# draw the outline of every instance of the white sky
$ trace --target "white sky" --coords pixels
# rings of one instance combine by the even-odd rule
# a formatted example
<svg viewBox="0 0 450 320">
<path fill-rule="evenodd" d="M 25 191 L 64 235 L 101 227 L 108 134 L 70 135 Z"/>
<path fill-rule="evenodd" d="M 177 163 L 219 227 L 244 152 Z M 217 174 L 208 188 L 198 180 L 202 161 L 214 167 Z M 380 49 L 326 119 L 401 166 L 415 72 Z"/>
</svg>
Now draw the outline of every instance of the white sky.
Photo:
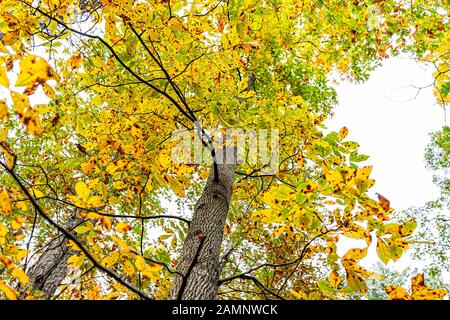
<svg viewBox="0 0 450 320">
<path fill-rule="evenodd" d="M 432 87 L 421 90 L 418 96 L 414 98 L 418 91 L 409 85 L 422 86 L 430 84 L 433 80 L 432 75 L 433 69 L 406 58 L 394 58 L 388 60 L 380 67 L 373 72 L 369 80 L 362 84 L 342 83 L 336 86 L 339 104 L 335 111 L 334 117 L 326 123 L 329 129 L 337 130 L 345 125 L 349 130 L 348 138 L 361 144 L 360 153 L 366 154 L 371 157 L 365 163 L 373 165 L 371 177 L 377 180 L 372 193 L 378 192 L 389 199 L 394 209 L 406 209 L 412 206 L 419 206 L 432 199 L 438 195 L 438 188 L 433 185 L 431 172 L 425 169 L 424 156 L 425 149 L 430 140 L 429 133 L 440 129 L 444 124 L 444 109 L 436 104 L 436 99 L 433 95 Z"/>
<path fill-rule="evenodd" d="M 377 181 L 369 194 L 376 200 L 375 191 L 391 200 L 391 206 L 398 211 L 422 205 L 438 196 L 439 191 L 432 181 L 432 172 L 425 168 L 424 155 L 425 149 L 430 140 L 429 133 L 439 130 L 444 124 L 444 109 L 436 103 L 432 87 L 424 89 L 415 97 L 417 92 L 411 85 L 418 87 L 427 85 L 433 82 L 433 69 L 408 58 L 391 58 L 372 73 L 369 80 L 363 84 L 341 83 L 336 86 L 339 104 L 334 113 L 334 117 L 325 123 L 330 130 L 337 130 L 345 125 L 349 130 L 348 138 L 361 144 L 360 153 L 371 156 L 365 163 L 373 166 L 371 177 Z M 350 248 L 366 246 L 364 241 L 343 238 L 338 245 L 338 254 L 342 256 Z M 373 241 L 366 258 L 362 260 L 362 265 L 369 268 L 374 262 L 379 261 L 376 252 L 376 241 Z M 404 255 L 398 262 L 388 264 L 398 269 L 402 269 L 411 263 L 408 255 Z"/>
</svg>

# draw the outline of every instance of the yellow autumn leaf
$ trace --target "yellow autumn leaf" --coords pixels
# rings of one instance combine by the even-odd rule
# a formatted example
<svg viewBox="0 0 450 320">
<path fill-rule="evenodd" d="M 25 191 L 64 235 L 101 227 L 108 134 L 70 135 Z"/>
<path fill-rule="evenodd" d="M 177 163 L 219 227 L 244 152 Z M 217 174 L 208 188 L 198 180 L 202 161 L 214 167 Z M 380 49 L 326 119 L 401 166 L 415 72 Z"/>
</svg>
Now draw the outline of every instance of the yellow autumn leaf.
<svg viewBox="0 0 450 320">
<path fill-rule="evenodd" d="M 117 232 L 126 232 L 132 229 L 131 225 L 128 225 L 130 224 L 123 222 L 121 222 L 116 225 L 115 230 Z"/>
<path fill-rule="evenodd" d="M 116 164 L 112 163 L 108 165 L 106 169 L 106 172 L 112 175 L 116 172 L 119 168 Z"/>
<path fill-rule="evenodd" d="M 277 219 L 275 218 L 278 218 L 276 214 L 272 214 L 274 213 L 274 210 L 272 209 L 264 209 L 253 213 L 252 212 L 251 219 L 255 221 L 256 220 L 266 223 L 271 223 L 276 221 Z"/>
<path fill-rule="evenodd" d="M 111 219 L 109 217 L 103 216 L 102 216 L 100 220 L 102 225 L 109 231 L 111 228 Z"/>
<path fill-rule="evenodd" d="M 125 145 L 123 148 L 124 153 L 127 154 L 133 154 L 135 151 L 135 147 L 132 145 Z"/>
<path fill-rule="evenodd" d="M 27 210 L 27 206 L 25 201 L 17 201 L 15 204 L 17 208 L 23 211 L 26 211 Z"/>
<path fill-rule="evenodd" d="M 106 295 L 101 298 L 103 300 L 114 300 L 120 297 L 122 295 L 116 292 L 112 292 Z"/>
<path fill-rule="evenodd" d="M 394 299 L 398 300 L 400 299 L 415 300 L 443 300 L 444 296 L 448 294 L 448 291 L 444 289 L 433 289 L 425 285 L 424 274 L 417 274 L 416 276 L 412 277 L 411 282 L 412 294 L 410 295 L 403 288 L 395 286 L 390 286 L 385 289 L 390 299 Z"/>
<path fill-rule="evenodd" d="M 182 197 L 186 196 L 185 195 L 185 190 L 183 184 L 176 178 L 174 178 L 168 175 L 166 175 L 168 181 L 170 186 L 177 196 Z"/>
<path fill-rule="evenodd" d="M 2 13 L 2 16 L 1 16 L 4 23 L 2 25 L 1 32 L 4 33 L 11 30 L 16 30 L 20 28 L 20 21 L 13 15 L 9 13 Z"/>
<path fill-rule="evenodd" d="M 343 139 L 347 137 L 348 133 L 348 128 L 346 127 L 342 127 L 339 131 L 339 135 L 341 139 Z"/>
<path fill-rule="evenodd" d="M 77 226 L 74 230 L 75 232 L 79 234 L 83 234 L 90 231 L 91 229 L 92 231 L 92 227 L 88 225 L 79 225 L 81 226 Z"/>
<path fill-rule="evenodd" d="M 7 105 L 5 100 L 0 100 L 0 120 L 2 121 L 6 121 L 8 118 L 8 110 Z"/>
<path fill-rule="evenodd" d="M 9 300 L 17 300 L 17 296 L 16 291 L 7 285 L 6 284 L 4 280 L 0 280 L 0 289 L 6 296 Z"/>
<path fill-rule="evenodd" d="M 113 188 L 117 190 L 123 189 L 126 188 L 126 184 L 122 181 L 120 180 L 113 183 Z"/>
<path fill-rule="evenodd" d="M 365 257 L 367 253 L 367 248 L 359 249 L 361 248 L 355 248 L 347 251 L 347 253 L 343 256 L 343 260 L 352 261 L 358 261 Z"/>
<path fill-rule="evenodd" d="M 6 190 L 2 190 L 4 191 L 0 192 L 0 207 L 5 214 L 8 215 L 12 213 L 13 209 L 13 207 L 8 193 Z"/>
<path fill-rule="evenodd" d="M 348 284 L 353 290 L 361 292 L 364 296 L 366 294 L 367 286 L 363 278 L 359 275 L 355 273 L 351 272 L 350 273 L 347 269 L 347 280 Z"/>
<path fill-rule="evenodd" d="M 345 148 L 352 151 L 358 149 L 360 147 L 359 143 L 352 141 L 345 141 L 347 142 L 343 142 L 342 144 L 344 147 Z"/>
<path fill-rule="evenodd" d="M 91 208 L 100 207 L 104 205 L 104 203 L 101 197 L 99 196 L 93 196 L 88 198 L 90 199 L 87 202 L 87 207 Z"/>
<path fill-rule="evenodd" d="M 1 65 L 0 66 L 0 85 L 2 85 L 7 88 L 9 87 L 9 80 L 7 76 L 5 67 Z"/>
<path fill-rule="evenodd" d="M 341 279 L 339 275 L 336 271 L 332 271 L 329 275 L 329 281 L 333 287 L 333 288 L 337 288 L 339 285 L 341 281 Z"/>
<path fill-rule="evenodd" d="M 17 261 L 21 261 L 22 260 L 27 256 L 28 252 L 29 251 L 24 249 L 22 250 L 18 250 L 16 254 L 15 253 L 15 258 Z"/>
<path fill-rule="evenodd" d="M 28 283 L 29 282 L 29 278 L 25 272 L 21 269 L 16 268 L 12 270 L 12 275 L 19 280 L 22 285 L 24 285 Z"/>
<path fill-rule="evenodd" d="M 39 198 L 44 197 L 44 196 L 43 192 L 38 189 L 32 189 L 32 192 L 35 198 Z"/>
<path fill-rule="evenodd" d="M 322 114 L 320 115 L 314 119 L 314 123 L 317 124 L 324 122 L 328 116 L 327 114 Z"/>
<path fill-rule="evenodd" d="M 0 128 L 0 147 L 6 140 L 8 136 L 8 132 L 9 132 L 8 128 Z M 3 140 L 3 143 L 2 142 Z"/>
<path fill-rule="evenodd" d="M 23 115 L 26 109 L 28 109 L 30 106 L 28 97 L 24 95 L 14 91 L 11 91 L 10 93 L 12 101 L 13 101 L 14 109 L 15 112 L 20 115 Z"/>
<path fill-rule="evenodd" d="M 424 288 L 425 288 L 425 284 L 424 275 L 423 273 L 419 274 L 418 274 L 411 279 L 411 286 L 413 294 L 418 291 Z"/>
<path fill-rule="evenodd" d="M 427 289 L 423 289 L 418 292 L 412 294 L 412 298 L 415 300 L 442 300 L 444 296 L 448 294 L 448 291 L 444 289 L 435 289 L 425 288 Z"/>
<path fill-rule="evenodd" d="M 138 137 L 142 136 L 142 132 L 140 128 L 139 128 L 134 125 L 134 126 L 131 127 L 131 135 L 134 137 Z"/>
<path fill-rule="evenodd" d="M 385 289 L 386 294 L 388 295 L 389 299 L 394 300 L 410 300 L 410 297 L 407 291 L 404 289 L 398 286 L 387 286 Z"/>
<path fill-rule="evenodd" d="M 72 248 L 73 249 L 77 251 L 80 251 L 80 249 L 76 243 L 71 240 L 70 239 L 67 243 L 67 246 Z"/>
<path fill-rule="evenodd" d="M 162 168 L 165 169 L 169 168 L 171 163 L 171 157 L 164 153 L 161 153 L 158 158 L 158 161 Z"/>
<path fill-rule="evenodd" d="M 33 109 L 30 107 L 23 115 L 19 117 L 20 121 L 24 124 L 26 125 L 27 129 L 30 133 L 34 135 L 38 135 L 42 133 L 42 131 L 39 113 L 37 110 Z"/>
<path fill-rule="evenodd" d="M 272 236 L 275 238 L 279 236 L 281 234 L 287 230 L 287 227 L 286 226 L 282 226 L 277 228 L 272 232 Z"/>
<path fill-rule="evenodd" d="M 0 236 L 5 236 L 7 234 L 8 230 L 4 224 L 0 222 Z"/>
<path fill-rule="evenodd" d="M 142 275 L 143 277 L 152 281 L 156 281 L 159 277 L 159 274 L 162 268 L 162 266 L 157 264 L 150 264 L 145 267 L 146 268 L 142 271 Z"/>
<path fill-rule="evenodd" d="M 9 148 L 5 147 L 1 142 L 0 145 L 0 152 L 2 152 L 4 154 L 6 162 L 7 167 L 10 169 L 11 169 L 14 167 L 15 163 L 15 158 L 11 152 Z"/>
<path fill-rule="evenodd" d="M 340 190 L 343 188 L 344 184 L 344 179 L 342 175 L 339 171 L 335 170 L 327 170 L 325 173 L 325 177 L 327 181 L 332 188 L 336 190 Z"/>
<path fill-rule="evenodd" d="M 76 69 L 80 67 L 82 61 L 81 56 L 80 54 L 77 54 L 69 58 L 68 62 L 70 66 L 72 69 Z"/>
<path fill-rule="evenodd" d="M 296 299 L 301 300 L 305 300 L 307 299 L 307 295 L 303 292 L 298 289 L 294 289 L 290 292 Z"/>
<path fill-rule="evenodd" d="M 355 179 L 355 183 L 360 193 L 362 193 L 366 191 L 370 188 L 371 184 L 370 180 L 369 182 L 369 177 L 372 170 L 372 166 L 364 166 L 366 167 L 359 168 L 357 169 Z"/>
<path fill-rule="evenodd" d="M 341 228 L 341 232 L 342 231 L 344 236 L 351 238 L 362 239 L 364 239 L 368 234 L 367 230 L 362 227 L 358 225 L 353 223 L 349 223 L 348 226 L 349 227 L 345 227 Z"/>
<path fill-rule="evenodd" d="M 145 267 L 146 263 L 145 264 L 145 259 L 141 256 L 136 256 L 134 264 L 137 270 L 139 271 L 143 271 Z"/>
<path fill-rule="evenodd" d="M 120 255 L 118 251 L 113 251 L 115 252 L 112 252 L 102 260 L 102 265 L 103 265 L 108 268 L 110 268 L 116 264 L 118 260 L 119 256 Z"/>
<path fill-rule="evenodd" d="M 12 221 L 11 222 L 11 227 L 15 230 L 20 229 L 21 227 L 21 223 L 20 223 L 15 220 L 14 220 Z"/>
<path fill-rule="evenodd" d="M 0 262 L 3 263 L 3 264 L 6 268 L 11 269 L 13 268 L 15 264 L 14 263 L 10 258 L 2 255 L 0 255 Z"/>
<path fill-rule="evenodd" d="M 123 268 L 124 272 L 130 276 L 133 276 L 135 274 L 135 270 L 133 265 L 129 260 L 125 260 L 123 264 Z"/>
<path fill-rule="evenodd" d="M 50 67 L 47 62 L 43 58 L 30 54 L 25 57 L 21 60 L 19 64 L 20 68 L 20 72 L 16 81 L 15 86 L 31 86 L 36 83 L 44 83 L 52 77 L 52 72 Z"/>
<path fill-rule="evenodd" d="M 69 259 L 67 261 L 69 266 L 75 266 L 79 267 L 80 266 L 82 261 L 83 261 L 83 255 L 80 255 L 76 254 L 69 257 Z"/>
<path fill-rule="evenodd" d="M 87 300 L 100 300 L 100 292 L 96 283 L 93 283 L 92 286 L 92 288 L 88 291 Z"/>
<path fill-rule="evenodd" d="M 46 83 L 43 83 L 42 86 L 42 88 L 44 92 L 48 98 L 53 99 L 55 98 L 55 93 L 52 87 Z"/>
<path fill-rule="evenodd" d="M 398 226 L 397 230 L 399 235 L 402 237 L 407 237 L 413 234 L 417 226 L 417 224 L 415 220 L 410 220 L 412 221 L 408 221 Z"/>
<path fill-rule="evenodd" d="M 365 166 L 361 168 L 359 168 L 357 169 L 356 174 L 356 179 L 363 180 L 367 180 L 370 175 L 372 170 L 372 166 Z"/>
<path fill-rule="evenodd" d="M 90 191 L 88 187 L 84 182 L 81 181 L 76 183 L 75 188 L 76 193 L 83 201 L 87 202 L 88 199 L 90 195 Z"/>
<path fill-rule="evenodd" d="M 12 46 L 16 44 L 19 39 L 20 31 L 21 30 L 16 30 L 8 32 L 7 32 L 3 34 L 3 36 L 1 40 L 3 45 L 8 46 Z"/>
<path fill-rule="evenodd" d="M 40 119 L 39 112 L 31 107 L 29 103 L 29 100 L 27 96 L 13 91 L 11 91 L 10 94 L 13 101 L 14 107 L 15 112 L 19 115 L 20 122 L 24 124 L 27 128 L 29 132 L 35 135 L 41 133 L 42 129 L 40 123 Z"/>
<path fill-rule="evenodd" d="M 123 240 L 116 236 L 111 236 L 111 239 L 119 245 L 122 249 L 127 250 L 129 249 L 129 247 Z M 127 252 L 123 252 L 124 256 L 126 253 Z"/>
</svg>

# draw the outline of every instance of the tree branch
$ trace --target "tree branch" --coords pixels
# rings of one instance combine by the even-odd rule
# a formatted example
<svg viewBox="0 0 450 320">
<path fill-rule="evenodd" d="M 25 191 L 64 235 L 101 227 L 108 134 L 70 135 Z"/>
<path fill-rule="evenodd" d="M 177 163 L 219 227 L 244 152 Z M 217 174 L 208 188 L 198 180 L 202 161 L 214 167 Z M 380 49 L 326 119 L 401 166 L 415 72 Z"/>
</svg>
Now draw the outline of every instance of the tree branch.
<svg viewBox="0 0 450 320">
<path fill-rule="evenodd" d="M 284 298 L 279 295 L 268 288 L 259 281 L 256 277 L 247 275 L 245 275 L 240 278 L 245 279 L 252 280 L 259 288 L 280 299 L 281 300 L 285 300 Z"/>
<path fill-rule="evenodd" d="M 241 278 L 249 274 L 262 268 L 267 267 L 277 268 L 290 266 L 297 263 L 301 262 L 304 257 L 306 253 L 307 248 L 310 246 L 313 241 L 322 236 L 330 232 L 339 230 L 339 228 L 336 229 L 328 230 L 315 236 L 311 240 L 307 242 L 303 248 L 299 257 L 292 261 L 284 263 L 278 264 L 269 263 L 265 263 L 250 269 L 237 275 L 235 275 L 219 280 L 219 285 L 232 281 L 236 279 Z"/>
<path fill-rule="evenodd" d="M 166 214 L 151 216 L 144 216 L 128 215 L 124 215 L 112 214 L 103 212 L 93 209 L 86 208 L 80 207 L 70 202 L 63 200 L 64 199 L 55 198 L 51 196 L 46 196 L 42 198 L 46 198 L 63 203 L 78 209 L 85 211 L 94 213 L 103 216 L 115 218 L 132 219 L 148 220 L 155 219 L 159 219 L 163 218 L 174 219 L 182 221 L 188 224 L 190 224 L 191 221 L 183 217 L 171 215 L 164 215 Z"/>
<path fill-rule="evenodd" d="M 35 7 L 27 2 L 22 0 L 21 2 L 33 9 L 49 19 L 54 21 L 68 30 L 82 36 L 97 40 L 103 44 L 111 53 L 118 62 L 132 75 L 138 80 L 140 81 L 168 99 L 181 113 L 195 125 L 198 130 L 203 145 L 209 149 L 213 160 L 214 176 L 214 181 L 219 181 L 218 168 L 216 154 L 212 140 L 203 128 L 193 112 L 188 106 L 178 87 L 172 81 L 172 80 L 162 65 L 150 51 L 141 38 L 130 24 L 129 25 L 151 56 L 165 74 L 167 78 L 181 102 L 186 107 L 185 111 L 178 102 L 174 98 L 164 91 L 160 89 L 147 80 L 142 77 L 133 70 L 119 57 L 117 53 L 111 45 L 101 37 L 77 30 L 72 28 L 62 21 L 52 16 L 38 7 Z M 205 136 L 206 141 L 202 140 Z"/>
<path fill-rule="evenodd" d="M 62 21 L 57 19 L 46 12 L 42 10 L 38 7 L 34 7 L 34 6 L 27 2 L 22 0 L 21 2 L 38 12 L 47 18 L 57 23 L 65 28 L 70 31 L 79 35 L 94 39 L 102 43 L 111 53 L 114 57 L 119 63 L 124 68 L 139 81 L 145 84 L 166 98 L 186 117 L 193 122 L 195 121 L 178 103 L 175 99 L 168 94 L 146 80 L 139 75 L 133 70 L 119 57 L 117 53 L 112 46 L 105 41 L 102 37 L 83 32 L 72 28 Z"/>
</svg>

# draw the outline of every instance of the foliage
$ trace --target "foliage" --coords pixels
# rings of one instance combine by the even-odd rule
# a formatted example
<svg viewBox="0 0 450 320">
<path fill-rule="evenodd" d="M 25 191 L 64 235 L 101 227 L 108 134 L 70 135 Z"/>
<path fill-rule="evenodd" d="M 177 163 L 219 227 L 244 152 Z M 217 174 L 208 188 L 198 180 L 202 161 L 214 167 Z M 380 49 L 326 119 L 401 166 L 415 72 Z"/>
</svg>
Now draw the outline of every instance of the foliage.
<svg viewBox="0 0 450 320">
<path fill-rule="evenodd" d="M 432 289 L 426 286 L 424 280 L 424 274 L 418 274 L 411 279 L 411 294 L 401 287 L 397 286 L 387 286 L 385 290 L 387 294 L 391 300 L 439 300 L 449 292 L 443 289 Z"/>
<path fill-rule="evenodd" d="M 438 198 L 427 203 L 423 206 L 398 212 L 394 220 L 398 222 L 414 220 L 417 222 L 417 228 L 409 242 L 411 248 L 407 253 L 409 264 L 417 267 L 413 268 L 409 267 L 399 272 L 380 264 L 376 267 L 377 272 L 383 275 L 384 279 L 380 281 L 369 280 L 368 299 L 384 299 L 388 297 L 385 291 L 385 287 L 398 288 L 390 293 L 395 297 L 403 293 L 405 298 L 411 298 L 400 287 L 407 288 L 406 280 L 423 271 L 429 285 L 435 288 L 444 288 L 447 292 L 450 288 L 443 279 L 447 277 L 449 269 L 449 232 L 450 228 L 448 216 L 449 203 L 447 170 L 449 166 L 448 159 L 449 159 L 447 142 L 448 138 L 448 128 L 444 126 L 441 131 L 436 132 L 431 135 L 431 142 L 427 148 L 425 156 L 427 167 L 433 170 L 434 180 L 441 192 Z"/>
<path fill-rule="evenodd" d="M 409 253 L 411 258 L 424 264 L 424 268 L 432 270 L 438 269 L 444 272 L 448 272 L 449 254 L 450 220 L 448 217 L 450 207 L 448 170 L 449 163 L 448 135 L 449 131 L 448 127 L 443 127 L 443 129 L 431 135 L 431 142 L 426 149 L 425 160 L 428 168 L 432 170 L 433 174 L 433 180 L 440 191 L 439 196 L 435 199 L 428 202 L 423 207 L 412 208 L 399 213 L 396 218 L 397 221 L 405 221 L 413 219 L 417 221 L 418 226 L 416 231 L 410 242 L 411 249 Z"/>
<path fill-rule="evenodd" d="M 194 128 L 200 129 L 205 144 L 209 143 L 205 128 L 279 129 L 279 160 L 276 173 L 266 173 L 265 166 L 255 167 L 247 161 L 239 166 L 223 242 L 234 246 L 222 276 L 219 298 L 337 299 L 367 290 L 365 279 L 380 277 L 357 264 L 366 255 L 368 248 L 356 248 L 339 257 L 336 244 L 341 237 L 363 239 L 368 247 L 374 240 L 381 262 L 397 261 L 409 246 L 409 240 L 416 227 L 416 221 L 391 222 L 394 210 L 366 195 L 375 182 L 370 177 L 372 166 L 360 164 L 369 157 L 359 154 L 357 142 L 347 140 L 348 129 L 327 133 L 323 124 L 337 98 L 326 77 L 333 72 L 361 82 L 381 60 L 407 49 L 443 68 L 448 58 L 448 26 L 444 22 L 446 3 L 422 1 L 251 1 L 245 0 L 213 1 L 150 1 L 116 0 L 87 1 L 59 0 L 1 0 L 0 17 L 0 84 L 8 94 L 0 100 L 0 138 L 4 173 L 0 179 L 0 258 L 1 290 L 6 298 L 38 298 L 40 293 L 29 290 L 26 272 L 38 253 L 62 228 L 73 211 L 84 220 L 73 230 L 81 243 L 68 242 L 78 252 L 69 259 L 69 265 L 82 270 L 83 287 L 61 286 L 58 298 L 95 299 L 137 298 L 138 291 L 160 300 L 167 297 L 177 253 L 186 236 L 187 222 L 210 166 L 174 163 L 171 153 L 178 142 L 170 137 L 181 128 L 194 136 Z M 438 87 L 446 100 L 446 73 L 435 75 Z M 175 198 L 184 210 L 175 215 L 164 204 Z"/>
<path fill-rule="evenodd" d="M 383 275 L 384 279 L 379 281 L 371 280 L 368 281 L 368 286 L 367 299 L 372 300 L 385 300 L 389 298 L 386 292 L 386 287 L 393 286 L 399 288 L 407 288 L 410 283 L 410 279 L 420 273 L 419 272 L 416 267 L 407 267 L 401 271 L 392 270 L 392 269 L 380 263 L 375 266 L 375 270 L 379 273 Z M 424 276 L 427 280 L 428 285 L 433 288 L 442 288 L 447 291 L 449 290 L 449 285 L 444 282 L 442 271 L 438 268 L 429 268 L 425 273 L 424 271 Z"/>
<path fill-rule="evenodd" d="M 440 205 L 444 207 L 449 204 L 450 181 L 448 177 L 448 171 L 450 167 L 450 127 L 444 126 L 441 130 L 432 134 L 432 139 L 426 151 L 425 158 L 428 168 L 432 169 L 434 173 L 434 183 L 441 189 L 441 194 Z"/>
</svg>

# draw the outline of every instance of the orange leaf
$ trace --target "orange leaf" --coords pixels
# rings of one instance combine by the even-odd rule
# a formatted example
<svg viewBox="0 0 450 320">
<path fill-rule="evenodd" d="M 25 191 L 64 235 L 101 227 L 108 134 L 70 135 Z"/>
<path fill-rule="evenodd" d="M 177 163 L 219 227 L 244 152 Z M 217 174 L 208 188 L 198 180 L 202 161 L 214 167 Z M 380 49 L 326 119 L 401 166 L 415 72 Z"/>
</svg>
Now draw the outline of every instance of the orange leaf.
<svg viewBox="0 0 450 320">
<path fill-rule="evenodd" d="M 118 232 L 126 232 L 132 229 L 131 225 L 130 225 L 127 223 L 121 222 L 120 224 L 119 222 L 115 228 L 115 231 Z"/>
<path fill-rule="evenodd" d="M 6 296 L 9 300 L 17 300 L 17 296 L 15 290 L 10 287 L 7 285 L 6 285 L 4 280 L 1 280 L 0 283 L 0 291 L 3 291 Z"/>
<path fill-rule="evenodd" d="M 339 135 L 341 139 L 343 139 L 347 137 L 348 133 L 348 128 L 346 127 L 342 127 L 339 131 Z"/>
<path fill-rule="evenodd" d="M 385 212 L 389 211 L 390 207 L 390 202 L 387 198 L 382 195 L 378 193 L 376 193 L 378 197 L 379 203 L 381 207 Z"/>
<path fill-rule="evenodd" d="M 423 272 L 422 274 L 418 274 L 414 277 L 412 278 L 411 283 L 412 290 L 413 294 L 419 291 L 424 288 L 425 288 L 424 276 Z"/>
<path fill-rule="evenodd" d="M 341 281 L 341 279 L 339 275 L 336 271 L 332 271 L 329 275 L 329 280 L 331 284 L 334 288 L 337 288 Z"/>
<path fill-rule="evenodd" d="M 387 286 L 385 289 L 385 291 L 391 300 L 410 300 L 410 297 L 407 291 L 404 289 L 400 287 L 396 286 Z"/>
<path fill-rule="evenodd" d="M 78 54 L 73 56 L 68 60 L 68 61 L 72 69 L 76 69 L 80 67 L 82 60 L 80 55 Z"/>
</svg>

